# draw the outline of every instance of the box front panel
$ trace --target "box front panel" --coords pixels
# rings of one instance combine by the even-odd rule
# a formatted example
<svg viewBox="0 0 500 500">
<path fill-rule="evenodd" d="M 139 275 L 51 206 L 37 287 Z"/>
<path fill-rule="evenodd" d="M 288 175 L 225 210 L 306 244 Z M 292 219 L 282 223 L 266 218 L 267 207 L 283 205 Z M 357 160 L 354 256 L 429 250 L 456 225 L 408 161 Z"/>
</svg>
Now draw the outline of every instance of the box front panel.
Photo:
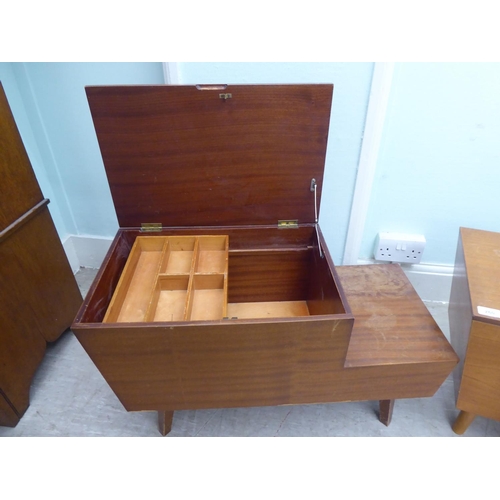
<svg viewBox="0 0 500 500">
<path fill-rule="evenodd" d="M 299 321 L 263 322 L 190 326 L 186 325 L 130 327 L 109 326 L 105 331 L 99 328 L 75 331 L 76 335 L 104 377 L 127 410 L 166 410 L 296 404 L 335 400 L 336 385 L 341 378 L 353 319 L 317 319 Z"/>
</svg>

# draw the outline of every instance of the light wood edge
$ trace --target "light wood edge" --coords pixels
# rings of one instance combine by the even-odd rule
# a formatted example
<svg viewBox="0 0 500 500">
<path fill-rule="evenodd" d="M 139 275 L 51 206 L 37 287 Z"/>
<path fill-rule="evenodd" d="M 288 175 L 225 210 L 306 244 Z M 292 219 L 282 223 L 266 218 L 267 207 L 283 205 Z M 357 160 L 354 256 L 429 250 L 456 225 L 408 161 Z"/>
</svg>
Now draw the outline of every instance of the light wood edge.
<svg viewBox="0 0 500 500">
<path fill-rule="evenodd" d="M 184 321 L 188 321 L 191 316 L 193 304 L 193 289 L 195 269 L 198 261 L 199 237 L 195 237 L 195 241 L 189 277 L 187 294 L 186 299 L 186 303 L 184 313 Z"/>
<path fill-rule="evenodd" d="M 159 283 L 162 266 L 166 259 L 168 259 L 170 255 L 170 243 L 168 237 L 161 237 L 165 239 L 164 240 L 162 251 L 158 266 L 155 275 L 155 277 L 150 296 L 148 307 L 145 315 L 142 321 L 153 321 L 157 306 L 160 292 L 160 283 Z"/>
<path fill-rule="evenodd" d="M 103 323 L 109 323 L 116 322 L 134 274 L 134 269 L 137 265 L 142 247 L 142 241 L 147 238 L 163 238 L 164 242 L 151 291 L 147 309 L 143 319 L 144 322 L 153 322 L 156 311 L 160 292 L 160 281 L 164 275 L 172 276 L 181 275 L 187 276 L 187 273 L 166 273 L 161 270 L 166 270 L 172 249 L 169 236 L 138 236 L 134 243 L 103 320 Z M 195 276 L 200 276 L 214 274 L 223 276 L 223 303 L 222 318 L 227 317 L 228 277 L 229 237 L 224 234 L 225 242 L 224 246 L 225 258 L 225 264 L 223 273 L 197 273 L 196 270 L 199 262 L 200 246 L 200 239 L 209 239 L 220 238 L 220 234 L 216 236 L 208 235 L 193 236 L 195 240 L 189 275 L 186 302 L 183 317 L 183 321 L 189 321 L 192 313 L 194 281 Z M 184 238 L 193 238 L 191 235 Z"/>
<path fill-rule="evenodd" d="M 229 238 L 227 235 L 225 238 L 225 260 L 224 277 L 224 281 L 223 288 L 224 286 L 223 301 L 223 310 L 222 317 L 224 318 L 228 316 L 228 311 L 227 313 L 228 305 L 228 270 L 229 248 Z"/>
</svg>

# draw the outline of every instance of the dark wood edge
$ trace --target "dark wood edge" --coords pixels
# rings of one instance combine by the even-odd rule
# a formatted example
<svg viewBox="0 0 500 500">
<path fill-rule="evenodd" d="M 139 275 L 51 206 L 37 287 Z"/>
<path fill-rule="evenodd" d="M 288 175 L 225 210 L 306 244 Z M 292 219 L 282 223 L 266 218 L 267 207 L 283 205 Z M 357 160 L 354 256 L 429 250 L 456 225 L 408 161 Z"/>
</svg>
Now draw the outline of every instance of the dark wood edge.
<svg viewBox="0 0 500 500">
<path fill-rule="evenodd" d="M 163 227 L 162 231 L 150 233 L 141 231 L 139 227 L 128 227 L 120 228 L 115 236 L 105 256 L 98 272 L 71 326 L 72 329 L 101 327 L 102 322 L 96 323 L 81 322 L 89 305 L 90 300 L 99 284 L 106 267 L 121 239 L 127 233 L 136 232 L 146 236 L 160 235 L 173 231 L 177 233 L 190 232 L 196 234 L 213 232 L 220 234 L 221 230 L 270 229 L 277 230 L 277 225 L 249 225 L 247 226 L 229 226 Z M 335 318 L 340 320 L 353 319 L 352 311 L 348 305 L 347 299 L 324 239 L 321 231 L 318 227 L 323 253 L 332 271 L 334 279 L 338 288 L 340 298 L 345 314 L 334 314 Z M 139 323 L 144 326 L 165 327 L 163 326 L 214 325 L 218 321 L 198 321 L 196 322 L 153 322 L 147 323 L 143 322 Z M 301 251 L 306 248 L 303 245 L 261 249 L 234 249 L 229 251 L 236 253 L 266 251 Z M 243 319 L 239 320 L 219 320 L 220 324 L 230 323 L 249 324 L 269 323 L 269 320 L 257 319 Z M 302 318 L 303 321 L 331 320 L 333 315 L 316 315 Z M 277 318 L 272 322 L 296 322 L 296 318 Z M 136 327 L 138 323 L 120 323 L 120 327 Z M 298 224 L 302 228 L 315 228 L 313 223 Z M 294 231 L 294 229 L 283 229 L 283 231 Z M 317 251 L 317 241 L 313 246 Z M 312 249 L 309 245 L 306 249 Z"/>
<path fill-rule="evenodd" d="M 0 243 L 6 239 L 28 222 L 39 213 L 43 210 L 42 209 L 50 203 L 50 199 L 43 199 L 41 201 L 4 229 L 5 230 L 0 231 Z"/>
<path fill-rule="evenodd" d="M 220 320 L 204 321 L 150 322 L 132 322 L 106 323 L 107 328 L 118 327 L 121 329 L 135 329 L 140 325 L 141 328 L 146 327 L 165 328 L 184 327 L 219 325 L 233 324 L 260 324 L 281 323 L 288 323 L 297 324 L 297 317 L 286 318 L 279 318 L 267 319 L 263 318 L 251 319 L 236 319 Z M 299 321 L 309 322 L 347 320 L 353 319 L 352 314 L 334 314 L 330 315 L 317 315 L 300 317 Z M 90 329 L 102 329 L 103 323 L 80 323 L 76 319 L 72 327 Z"/>
<path fill-rule="evenodd" d="M 334 280 L 337 285 L 338 290 L 341 301 L 346 314 L 353 318 L 352 313 L 345 292 L 342 286 L 341 280 L 338 274 L 334 263 L 327 246 L 319 225 L 318 226 L 318 233 L 319 233 L 321 249 L 324 255 L 328 262 L 330 268 L 333 274 Z"/>
<path fill-rule="evenodd" d="M 80 321 L 88 307 L 91 298 L 95 290 L 98 286 L 103 274 L 104 274 L 106 266 L 115 250 L 115 249 L 123 235 L 124 230 L 119 229 L 112 242 L 105 256 L 97 274 L 91 286 L 88 291 L 84 300 L 71 326 L 72 329 L 75 324 L 80 324 Z M 140 228 L 134 228 L 138 230 Z"/>
</svg>

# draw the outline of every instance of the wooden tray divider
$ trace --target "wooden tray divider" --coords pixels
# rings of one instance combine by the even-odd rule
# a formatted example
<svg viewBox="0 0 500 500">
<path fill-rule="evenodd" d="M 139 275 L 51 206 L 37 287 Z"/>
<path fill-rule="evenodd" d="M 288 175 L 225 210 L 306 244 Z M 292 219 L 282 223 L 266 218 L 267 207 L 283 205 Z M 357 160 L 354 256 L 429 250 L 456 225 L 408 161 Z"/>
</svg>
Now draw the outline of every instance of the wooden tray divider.
<svg viewBox="0 0 500 500">
<path fill-rule="evenodd" d="M 176 274 L 191 274 L 193 267 L 193 263 L 196 252 L 197 238 L 193 236 L 174 236 L 170 237 L 166 237 L 169 242 L 169 248 L 164 257 L 164 260 L 160 269 L 160 273 L 169 275 Z"/>
<path fill-rule="evenodd" d="M 136 238 L 132 248 L 130 254 L 120 278 L 103 321 L 104 323 L 135 321 L 144 321 L 147 311 L 149 307 L 157 276 L 159 272 L 166 242 L 164 238 L 150 237 Z M 145 296 L 149 297 L 149 301 L 143 306 L 138 306 L 129 298 L 135 295 L 141 297 Z M 160 253 L 157 262 L 155 256 L 146 258 L 147 252 Z"/>
<path fill-rule="evenodd" d="M 228 236 L 138 236 L 135 241 L 105 316 L 103 322 L 128 322 L 181 321 L 221 319 L 227 315 L 228 271 Z"/>
<path fill-rule="evenodd" d="M 166 275 L 158 274 L 154 289 L 145 321 L 180 321 L 185 320 L 187 295 L 189 287 L 190 275 Z"/>
</svg>

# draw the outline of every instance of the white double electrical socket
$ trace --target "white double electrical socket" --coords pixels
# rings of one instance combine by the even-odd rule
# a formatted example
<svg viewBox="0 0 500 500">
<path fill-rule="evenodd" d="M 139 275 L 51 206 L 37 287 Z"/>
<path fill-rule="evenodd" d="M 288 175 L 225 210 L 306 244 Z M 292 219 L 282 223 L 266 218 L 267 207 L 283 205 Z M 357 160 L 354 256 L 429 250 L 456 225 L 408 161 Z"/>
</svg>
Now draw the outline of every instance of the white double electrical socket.
<svg viewBox="0 0 500 500">
<path fill-rule="evenodd" d="M 411 234 L 397 233 L 382 232 L 378 234 L 375 245 L 374 256 L 375 260 L 388 261 L 402 263 L 418 264 L 421 260 L 422 255 L 425 247 L 426 241 L 424 236 Z"/>
</svg>

